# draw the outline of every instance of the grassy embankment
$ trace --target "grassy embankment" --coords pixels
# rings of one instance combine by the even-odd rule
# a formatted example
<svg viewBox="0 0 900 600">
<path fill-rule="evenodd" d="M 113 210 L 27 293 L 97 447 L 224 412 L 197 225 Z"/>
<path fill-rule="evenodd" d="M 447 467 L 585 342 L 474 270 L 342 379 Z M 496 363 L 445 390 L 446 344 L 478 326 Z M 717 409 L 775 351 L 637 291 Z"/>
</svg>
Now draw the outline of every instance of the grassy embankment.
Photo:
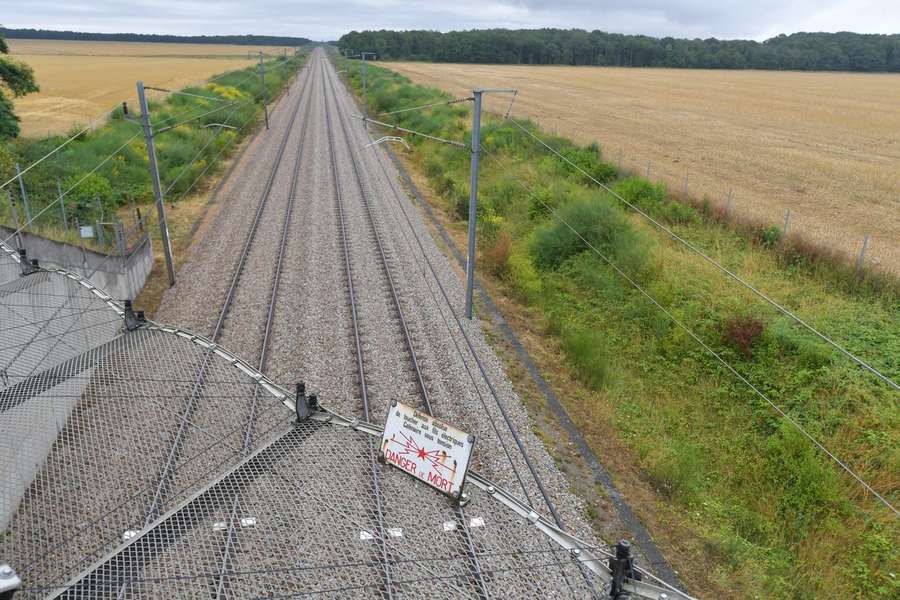
<svg viewBox="0 0 900 600">
<path fill-rule="evenodd" d="M 216 100 L 166 93 L 161 101 L 150 101 L 150 111 L 155 130 L 188 121 L 182 125 L 156 135 L 155 142 L 161 180 L 168 206 L 172 242 L 176 252 L 187 248 L 197 219 L 203 215 L 207 190 L 245 137 L 253 132 L 263 113 L 257 66 L 227 72 L 204 84 L 181 91 Z M 76 244 L 80 243 L 74 223 L 89 224 L 121 218 L 130 226 L 133 205 L 137 205 L 149 218 L 150 227 L 155 231 L 155 213 L 145 145 L 139 121 L 126 119 L 119 107 L 104 125 L 85 133 L 49 159 L 23 176 L 33 216 L 50 206 L 29 229 L 38 234 Z M 4 181 L 15 174 L 15 161 L 29 165 L 79 131 L 82 126 L 74 126 L 69 134 L 38 139 L 21 138 L 0 145 L 0 180 Z M 303 64 L 306 54 L 302 52 L 295 57 L 269 61 L 265 79 L 267 97 L 271 100 L 278 96 Z M 152 311 L 163 288 L 151 280 L 162 272 L 160 245 L 155 238 L 155 249 L 159 255 L 148 285 L 153 289 L 160 288 L 143 305 Z M 57 180 L 64 192 L 75 186 L 65 197 L 66 216 L 69 224 L 68 235 L 62 223 L 62 211 L 58 205 Z M 0 197 L 0 223 L 12 226 L 14 221 L 6 197 Z M 17 184 L 8 187 L 16 198 L 20 222 L 25 219 Z M 115 239 L 111 229 L 107 229 L 107 249 L 114 249 Z M 133 118 L 139 116 L 139 108 L 129 101 L 129 113 Z M 110 155 L 110 160 L 93 173 L 88 174 Z M 98 248 L 97 240 L 87 240 L 87 247 Z M 214 124 L 225 124 L 236 129 L 219 127 Z"/>
<path fill-rule="evenodd" d="M 480 275 L 507 297 L 502 305 L 543 335 L 540 346 L 560 349 L 541 366 L 561 365 L 571 378 L 551 378 L 569 412 L 602 459 L 609 440 L 627 451 L 626 464 L 611 465 L 618 482 L 636 493 L 628 497 L 691 590 L 706 597 L 843 598 L 896 598 L 900 592 L 897 519 L 709 354 L 549 213 L 551 208 L 784 410 L 896 505 L 900 470 L 900 404 L 896 393 L 657 230 L 605 192 L 541 148 L 508 122 L 488 115 L 482 127 L 484 148 L 478 204 Z M 600 157 L 599 146 L 583 147 L 551 135 L 548 140 L 575 163 L 871 363 L 896 381 L 900 375 L 900 297 L 896 281 L 853 272 L 780 238 L 778 228 L 740 230 L 724 225 L 710 209 L 675 201 L 663 186 L 621 175 Z M 404 157 L 430 183 L 437 206 L 456 228 L 464 226 L 468 208 L 469 155 L 457 148 L 406 135 L 412 149 Z M 369 108 L 372 114 L 428 103 L 449 96 L 384 69 L 368 67 Z M 433 135 L 467 141 L 470 112 L 465 104 L 401 113 L 384 119 Z M 349 80 L 359 90 L 358 62 L 348 67 Z M 639 473 L 638 482 L 625 482 L 630 471 Z"/>
</svg>

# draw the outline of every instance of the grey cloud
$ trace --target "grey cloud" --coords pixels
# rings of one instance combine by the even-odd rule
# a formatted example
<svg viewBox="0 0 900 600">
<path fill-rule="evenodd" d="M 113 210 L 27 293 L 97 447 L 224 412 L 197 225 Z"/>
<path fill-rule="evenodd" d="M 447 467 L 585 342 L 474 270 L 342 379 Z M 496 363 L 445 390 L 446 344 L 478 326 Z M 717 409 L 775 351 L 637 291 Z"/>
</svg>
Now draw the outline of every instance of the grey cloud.
<svg viewBox="0 0 900 600">
<path fill-rule="evenodd" d="M 234 34 L 247 33 L 302 36 L 320 40 L 333 39 L 352 29 L 427 29 L 446 30 L 491 27 L 573 27 L 659 36 L 732 38 L 737 37 L 760 39 L 782 32 L 851 30 L 865 32 L 887 32 L 900 26 L 900 4 L 892 0 L 605 0 L 450 0 L 438 1 L 354 0 L 314 1 L 264 0 L 139 0 L 45 1 L 38 0 L 19 4 L 14 12 L 0 19 L 5 26 L 79 30 L 84 31 L 189 34 Z"/>
</svg>

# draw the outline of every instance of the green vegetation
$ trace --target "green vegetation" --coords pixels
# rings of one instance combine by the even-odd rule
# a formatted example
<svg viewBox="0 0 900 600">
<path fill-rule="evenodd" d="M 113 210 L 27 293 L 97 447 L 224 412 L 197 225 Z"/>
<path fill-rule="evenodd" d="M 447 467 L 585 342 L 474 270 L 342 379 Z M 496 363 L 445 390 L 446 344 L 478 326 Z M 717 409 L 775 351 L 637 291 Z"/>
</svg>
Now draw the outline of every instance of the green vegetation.
<svg viewBox="0 0 900 600">
<path fill-rule="evenodd" d="M 376 52 L 379 59 L 442 62 L 514 64 L 542 64 L 729 69 L 753 69 L 900 72 L 900 35 L 862 34 L 848 32 L 783 34 L 765 41 L 739 40 L 655 38 L 643 35 L 626 35 L 596 31 L 548 29 L 512 30 L 498 29 L 459 31 L 444 33 L 432 31 L 354 31 L 341 37 L 337 45 L 342 49 Z"/>
<path fill-rule="evenodd" d="M 167 94 L 161 102 L 149 102 L 161 179 L 166 199 L 172 202 L 197 189 L 217 171 L 241 138 L 252 132 L 262 112 L 259 77 L 255 66 L 233 71 L 210 79 L 210 83 L 182 90 L 194 95 Z M 51 204 L 58 205 L 57 181 L 65 195 L 66 218 L 70 226 L 80 223 L 93 223 L 109 217 L 118 207 L 131 202 L 148 202 L 153 200 L 145 145 L 136 105 L 128 104 L 129 116 L 120 106 L 103 126 L 82 134 L 52 157 L 26 173 L 23 177 L 32 215 L 36 215 Z M 0 145 L 0 180 L 5 181 L 15 175 L 15 163 L 32 164 L 83 128 L 76 125 L 68 134 L 40 139 L 18 139 Z M 267 98 L 275 99 L 303 63 L 305 54 L 269 61 L 266 74 Z M 52 205 L 29 229 L 56 237 L 62 229 L 62 209 Z M 6 197 L 0 197 L 0 223 L 13 226 L 14 220 Z M 10 185 L 21 222 L 24 216 L 18 185 Z M 161 128 L 178 125 L 164 132 Z"/>
<path fill-rule="evenodd" d="M 478 227 L 482 277 L 491 277 L 531 315 L 541 315 L 545 334 L 563 350 L 565 363 L 582 388 L 564 399 L 575 419 L 607 419 L 603 426 L 628 448 L 657 504 L 642 508 L 673 510 L 688 539 L 673 540 L 671 530 L 650 532 L 691 552 L 669 557 L 695 591 L 706 597 L 827 598 L 896 598 L 900 593 L 898 520 L 758 396 L 754 394 L 550 213 L 555 211 L 597 249 L 895 505 L 900 501 L 900 404 L 897 393 L 711 267 L 539 147 L 507 120 L 487 115 L 482 126 L 484 152 L 477 215 L 491 227 Z M 620 174 L 601 159 L 598 145 L 585 148 L 541 132 L 542 136 L 590 172 L 602 175 L 617 192 L 841 342 L 896 381 L 900 376 L 900 291 L 895 281 L 861 276 L 793 246 L 768 230 L 739 230 L 725 225 L 707 210 L 674 201 L 663 186 Z M 467 216 L 469 154 L 458 148 L 404 134 L 412 149 L 407 155 L 428 179 L 445 213 L 461 223 Z M 439 91 L 415 85 L 389 70 L 368 66 L 369 111 L 372 115 L 449 98 Z M 457 104 L 383 117 L 406 128 L 468 142 L 469 107 Z M 344 61 L 350 83 L 359 89 L 359 61 Z"/>
<path fill-rule="evenodd" d="M 17 137 L 19 133 L 19 118 L 15 115 L 13 103 L 5 94 L 10 92 L 13 97 L 17 97 L 33 92 L 37 92 L 39 88 L 34 79 L 33 70 L 27 65 L 4 56 L 0 56 L 0 140 Z M 2 34 L 0 34 L 0 55 L 7 55 L 9 50 Z"/>
<path fill-rule="evenodd" d="M 313 43 L 310 39 L 299 37 L 255 35 L 234 35 L 190 36 L 126 33 L 101 33 L 49 30 L 29 28 L 10 29 L 0 27 L 0 35 L 4 35 L 9 38 L 56 40 L 103 41 L 132 42 L 173 43 L 226 44 L 258 46 L 303 46 Z"/>
</svg>

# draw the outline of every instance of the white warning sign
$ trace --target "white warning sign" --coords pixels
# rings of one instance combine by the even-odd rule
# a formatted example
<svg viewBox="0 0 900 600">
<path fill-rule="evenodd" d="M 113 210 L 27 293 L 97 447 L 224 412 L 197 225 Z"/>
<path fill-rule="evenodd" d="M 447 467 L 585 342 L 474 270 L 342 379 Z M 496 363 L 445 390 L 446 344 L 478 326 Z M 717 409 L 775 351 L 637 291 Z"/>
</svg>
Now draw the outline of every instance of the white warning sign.
<svg viewBox="0 0 900 600">
<path fill-rule="evenodd" d="M 393 402 L 389 410 L 381 445 L 381 454 L 385 461 L 423 481 L 450 496 L 457 496 L 461 491 L 474 443 L 474 437 L 425 413 L 398 402 Z"/>
</svg>

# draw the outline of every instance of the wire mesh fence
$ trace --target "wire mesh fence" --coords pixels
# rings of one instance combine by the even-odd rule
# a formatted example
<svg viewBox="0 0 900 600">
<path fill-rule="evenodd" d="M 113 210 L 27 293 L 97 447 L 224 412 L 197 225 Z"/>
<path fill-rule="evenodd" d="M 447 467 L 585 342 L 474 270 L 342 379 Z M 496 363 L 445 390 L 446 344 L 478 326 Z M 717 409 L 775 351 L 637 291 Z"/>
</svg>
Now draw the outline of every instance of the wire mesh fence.
<svg viewBox="0 0 900 600">
<path fill-rule="evenodd" d="M 2 330 L 0 408 L 0 524 L 0 558 L 13 564 L 23 581 L 23 597 L 288 597 L 302 595 L 338 597 L 533 597 L 556 593 L 576 598 L 595 596 L 605 583 L 579 553 L 556 543 L 533 526 L 540 517 L 524 518 L 487 492 L 474 491 L 470 505 L 454 507 L 447 497 L 374 458 L 377 443 L 371 432 L 334 423 L 326 412 L 297 423 L 290 394 L 217 345 L 187 332 L 137 320 L 135 314 L 81 277 L 57 269 L 30 270 L 6 244 L 0 250 L 0 326 Z"/>
</svg>

